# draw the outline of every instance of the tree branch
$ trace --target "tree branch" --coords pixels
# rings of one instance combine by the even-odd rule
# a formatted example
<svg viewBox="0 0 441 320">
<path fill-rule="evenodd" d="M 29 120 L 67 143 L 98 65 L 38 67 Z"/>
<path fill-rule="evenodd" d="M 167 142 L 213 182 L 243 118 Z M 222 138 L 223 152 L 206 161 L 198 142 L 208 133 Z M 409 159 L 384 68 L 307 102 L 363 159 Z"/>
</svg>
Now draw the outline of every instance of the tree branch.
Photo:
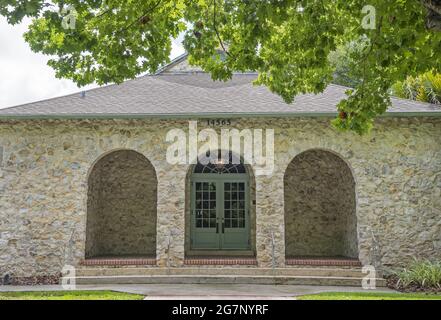
<svg viewBox="0 0 441 320">
<path fill-rule="evenodd" d="M 439 15 L 441 15 L 441 0 L 421 0 L 422 4 L 427 8 L 433 11 Z"/>
<path fill-rule="evenodd" d="M 126 31 L 136 23 L 138 22 L 145 16 L 149 13 L 156 9 L 160 4 L 162 1 L 163 0 L 158 0 L 154 5 L 144 12 L 137 18 L 131 23 L 124 28 L 118 31 L 117 33 L 121 33 Z"/>
<path fill-rule="evenodd" d="M 426 17 L 426 27 L 431 30 L 440 31 L 441 31 L 441 0 L 421 0 L 422 5 L 428 10 L 428 13 Z"/>
<path fill-rule="evenodd" d="M 231 56 L 227 49 L 226 49 L 218 31 L 216 24 L 216 4 L 217 6 L 216 0 L 213 0 L 213 27 L 219 42 L 224 52 L 229 56 Z"/>
</svg>

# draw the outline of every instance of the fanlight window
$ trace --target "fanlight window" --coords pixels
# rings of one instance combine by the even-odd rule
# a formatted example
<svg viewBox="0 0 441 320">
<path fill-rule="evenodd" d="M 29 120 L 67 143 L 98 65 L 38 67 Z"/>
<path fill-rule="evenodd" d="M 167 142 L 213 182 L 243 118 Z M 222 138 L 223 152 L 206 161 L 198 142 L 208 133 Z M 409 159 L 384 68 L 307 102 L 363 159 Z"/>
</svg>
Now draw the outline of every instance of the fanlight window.
<svg viewBox="0 0 441 320">
<path fill-rule="evenodd" d="M 229 152 L 228 162 L 223 159 L 220 151 L 219 150 L 217 159 L 214 164 L 212 160 L 209 164 L 203 164 L 198 161 L 197 165 L 195 166 L 194 173 L 201 173 L 222 174 L 246 174 L 246 169 L 241 160 L 240 163 L 233 163 L 233 156 L 232 152 Z M 207 157 L 209 157 L 211 153 L 207 152 Z"/>
</svg>

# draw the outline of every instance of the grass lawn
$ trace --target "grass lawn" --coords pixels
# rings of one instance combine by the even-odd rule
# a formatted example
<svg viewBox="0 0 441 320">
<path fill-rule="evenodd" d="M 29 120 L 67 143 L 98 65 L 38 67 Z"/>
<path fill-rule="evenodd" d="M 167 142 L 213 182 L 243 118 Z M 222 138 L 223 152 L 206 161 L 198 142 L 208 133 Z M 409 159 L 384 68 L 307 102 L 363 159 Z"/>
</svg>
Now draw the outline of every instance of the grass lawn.
<svg viewBox="0 0 441 320">
<path fill-rule="evenodd" d="M 441 300 L 441 294 L 435 295 L 437 294 L 411 293 L 390 293 L 368 292 L 327 292 L 311 295 L 300 296 L 296 299 L 303 300 Z"/>
<path fill-rule="evenodd" d="M 140 295 L 125 293 L 110 291 L 45 291 L 39 292 L 36 291 L 32 292 L 0 292 L 0 300 L 142 300 L 145 296 Z"/>
</svg>

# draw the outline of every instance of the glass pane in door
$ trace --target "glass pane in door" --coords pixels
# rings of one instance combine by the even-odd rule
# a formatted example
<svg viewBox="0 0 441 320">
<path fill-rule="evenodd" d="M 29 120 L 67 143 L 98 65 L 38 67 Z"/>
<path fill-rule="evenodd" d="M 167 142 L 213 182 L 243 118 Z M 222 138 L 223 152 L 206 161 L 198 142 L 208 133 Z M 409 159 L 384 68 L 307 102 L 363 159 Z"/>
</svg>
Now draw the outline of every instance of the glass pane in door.
<svg viewBox="0 0 441 320">
<path fill-rule="evenodd" d="M 225 228 L 245 228 L 245 209 L 246 211 L 245 204 L 246 201 L 245 196 L 245 182 L 229 182 L 224 184 L 224 208 Z"/>
<path fill-rule="evenodd" d="M 209 182 L 195 182 L 195 224 L 196 228 L 203 229 L 212 228 L 216 228 L 216 184 Z"/>
</svg>

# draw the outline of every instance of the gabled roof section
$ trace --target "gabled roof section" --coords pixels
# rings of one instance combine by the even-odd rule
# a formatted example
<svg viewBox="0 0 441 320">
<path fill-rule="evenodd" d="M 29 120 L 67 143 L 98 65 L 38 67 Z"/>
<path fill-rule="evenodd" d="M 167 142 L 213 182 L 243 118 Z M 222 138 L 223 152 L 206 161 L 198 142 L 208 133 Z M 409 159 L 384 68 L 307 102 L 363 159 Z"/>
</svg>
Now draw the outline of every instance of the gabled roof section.
<svg viewBox="0 0 441 320">
<path fill-rule="evenodd" d="M 155 74 L 155 75 L 164 74 L 169 74 L 192 73 L 201 73 L 204 71 L 199 67 L 195 66 L 191 66 L 188 62 L 188 53 L 185 53 L 181 55 L 172 60 L 171 62 L 164 66 L 160 68 L 159 69 Z"/>
<path fill-rule="evenodd" d="M 222 117 L 288 116 L 293 117 L 306 116 L 310 117 L 335 116 L 337 103 L 345 97 L 345 92 L 348 88 L 336 85 L 329 85 L 323 93 L 316 95 L 310 94 L 298 95 L 293 104 L 287 104 L 277 95 L 272 93 L 265 87 L 252 85 L 257 76 L 253 73 L 234 74 L 232 80 L 225 82 L 212 80 L 210 75 L 193 69 L 188 69 L 187 53 L 174 60 L 154 75 L 148 75 L 127 81 L 119 85 L 111 85 L 87 91 L 84 97 L 79 93 L 4 109 L 0 109 L 0 118 L 28 118 L 32 119 L 47 118 L 134 118 L 157 117 L 169 118 L 180 117 Z M 392 106 L 384 116 L 441 116 L 441 107 L 436 105 L 401 99 L 392 98 Z"/>
</svg>

